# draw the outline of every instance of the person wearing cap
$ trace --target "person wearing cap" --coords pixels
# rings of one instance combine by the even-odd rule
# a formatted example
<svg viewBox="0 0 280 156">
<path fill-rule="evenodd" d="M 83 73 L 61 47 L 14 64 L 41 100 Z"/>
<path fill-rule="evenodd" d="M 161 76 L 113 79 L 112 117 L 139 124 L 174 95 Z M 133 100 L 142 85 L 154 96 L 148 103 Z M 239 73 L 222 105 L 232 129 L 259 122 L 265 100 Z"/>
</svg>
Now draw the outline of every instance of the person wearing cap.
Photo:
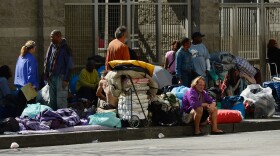
<svg viewBox="0 0 280 156">
<path fill-rule="evenodd" d="M 204 35 L 199 32 L 194 32 L 192 35 L 192 41 L 193 39 L 191 46 L 189 50 L 192 54 L 192 58 L 194 63 L 194 69 L 197 74 L 204 77 L 206 80 L 206 85 L 208 82 L 207 76 L 210 70 L 210 59 L 209 61 L 210 56 L 208 50 L 202 42 L 202 37 L 206 36 Z"/>
<path fill-rule="evenodd" d="M 38 76 L 38 65 L 36 60 L 34 56 L 35 50 L 36 45 L 34 41 L 29 40 L 29 41 L 26 42 L 24 46 L 22 46 L 20 53 L 20 55 L 17 60 L 15 71 L 15 74 L 14 83 L 18 90 L 20 89 L 27 84 L 30 83 L 37 89 L 39 89 Z"/>
<path fill-rule="evenodd" d="M 99 81 L 97 70 L 95 68 L 95 63 L 93 59 L 89 58 L 86 65 L 86 68 L 82 69 L 79 76 L 79 80 L 78 80 L 76 85 L 77 95 L 80 98 L 84 98 L 88 100 L 94 104 L 97 102 L 96 93 Z"/>
<path fill-rule="evenodd" d="M 181 41 L 182 46 L 176 53 L 176 60 L 175 67 L 176 75 L 178 82 L 179 85 L 183 85 L 185 86 L 190 87 L 191 82 L 192 78 L 193 63 L 192 59 L 192 55 L 189 51 L 189 49 L 191 44 L 190 39 L 185 37 Z"/>
</svg>

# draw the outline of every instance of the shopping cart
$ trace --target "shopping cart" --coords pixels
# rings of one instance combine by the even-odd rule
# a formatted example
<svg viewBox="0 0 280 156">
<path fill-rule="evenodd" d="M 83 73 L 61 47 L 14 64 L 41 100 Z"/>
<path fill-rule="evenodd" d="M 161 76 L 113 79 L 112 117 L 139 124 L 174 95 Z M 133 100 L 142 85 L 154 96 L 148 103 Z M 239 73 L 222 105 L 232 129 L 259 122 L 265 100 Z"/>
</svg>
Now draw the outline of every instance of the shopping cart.
<svg viewBox="0 0 280 156">
<path fill-rule="evenodd" d="M 132 85 L 129 88 L 123 89 L 122 94 L 119 98 L 118 109 L 118 114 L 119 118 L 123 121 L 128 121 L 129 126 L 135 128 L 140 126 L 140 125 L 144 126 L 148 126 L 150 122 L 149 123 L 148 114 L 148 110 L 143 110 L 145 109 L 142 104 L 142 103 L 138 95 L 138 91 L 137 91 L 133 82 L 130 76 L 126 76 L 130 81 Z M 142 110 L 137 112 L 136 113 L 135 109 Z"/>
</svg>

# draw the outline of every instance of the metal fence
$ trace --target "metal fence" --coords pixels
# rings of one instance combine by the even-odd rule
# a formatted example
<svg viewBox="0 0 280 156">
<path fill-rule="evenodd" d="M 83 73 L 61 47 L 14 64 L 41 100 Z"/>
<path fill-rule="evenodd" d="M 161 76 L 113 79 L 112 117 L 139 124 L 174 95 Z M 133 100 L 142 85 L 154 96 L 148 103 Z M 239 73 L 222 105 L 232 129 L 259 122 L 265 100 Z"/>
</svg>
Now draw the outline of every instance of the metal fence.
<svg viewBox="0 0 280 156">
<path fill-rule="evenodd" d="M 272 38 L 278 40 L 280 39 L 280 3 L 265 3 L 262 1 L 258 3 L 221 3 L 220 11 L 220 15 L 221 41 L 221 50 L 228 51 L 234 54 L 245 58 L 257 65 L 260 69 L 261 68 L 265 69 L 266 51 L 266 45 L 268 40 Z"/>
<path fill-rule="evenodd" d="M 149 0 L 140 0 L 137 2 L 131 1 L 116 3 L 97 2 L 91 3 L 69 3 L 65 4 L 65 27 L 66 37 L 74 52 L 74 58 L 76 66 L 80 68 L 84 66 L 87 57 L 97 54 L 102 56 L 106 56 L 107 48 L 109 43 L 114 37 L 114 33 L 116 28 L 121 25 L 127 26 L 130 34 L 130 38 L 127 44 L 135 51 L 137 52 L 139 59 L 150 63 L 161 64 L 164 62 L 164 56 L 166 52 L 170 50 L 170 45 L 173 40 L 177 40 L 189 35 L 191 26 L 190 5 L 188 2 L 175 2 L 169 3 L 168 1 L 164 2 L 160 0 L 156 2 Z"/>
</svg>

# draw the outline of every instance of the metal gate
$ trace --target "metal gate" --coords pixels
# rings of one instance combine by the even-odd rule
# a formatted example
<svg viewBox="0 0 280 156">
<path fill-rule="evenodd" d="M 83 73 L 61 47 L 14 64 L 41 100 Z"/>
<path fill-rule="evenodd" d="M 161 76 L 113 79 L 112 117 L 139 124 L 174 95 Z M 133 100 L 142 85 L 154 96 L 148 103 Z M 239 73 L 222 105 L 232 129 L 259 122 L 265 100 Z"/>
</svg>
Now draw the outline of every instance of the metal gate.
<svg viewBox="0 0 280 156">
<path fill-rule="evenodd" d="M 167 0 L 154 2 L 154 0 L 145 0 L 133 1 L 129 0 L 125 2 L 121 0 L 121 3 L 111 3 L 107 0 L 102 2 L 94 1 L 94 3 L 69 3 L 65 4 L 65 31 L 67 39 L 72 48 L 73 48 L 75 64 L 78 68 L 84 66 L 86 58 L 95 54 L 106 56 L 108 44 L 114 37 L 114 33 L 116 28 L 121 25 L 127 26 L 130 36 L 128 43 L 129 47 L 136 51 L 140 60 L 141 60 L 155 64 L 162 64 L 164 60 L 164 55 L 166 51 L 170 50 L 170 43 L 174 40 L 178 40 L 185 36 L 189 35 L 191 26 L 190 26 L 191 13 L 189 1 L 181 2 L 176 2 Z"/>
<path fill-rule="evenodd" d="M 249 60 L 252 64 L 257 64 L 262 71 L 266 71 L 266 46 L 269 39 L 273 38 L 279 41 L 280 37 L 280 3 L 265 3 L 262 1 L 258 3 L 221 3 L 220 11 L 220 15 L 221 41 L 221 50 L 228 51 L 234 54 L 245 58 Z M 264 78 L 268 76 L 263 72 L 262 78 Z"/>
</svg>

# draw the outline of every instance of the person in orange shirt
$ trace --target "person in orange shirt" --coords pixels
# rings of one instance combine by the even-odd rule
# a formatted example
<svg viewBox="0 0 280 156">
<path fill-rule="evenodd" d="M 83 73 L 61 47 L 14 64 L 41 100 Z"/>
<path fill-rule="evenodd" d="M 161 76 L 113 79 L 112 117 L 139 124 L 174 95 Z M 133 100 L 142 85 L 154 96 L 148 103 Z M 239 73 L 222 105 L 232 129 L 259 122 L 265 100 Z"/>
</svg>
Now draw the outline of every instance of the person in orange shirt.
<svg viewBox="0 0 280 156">
<path fill-rule="evenodd" d="M 105 67 L 106 65 L 106 70 L 109 70 L 108 63 L 109 62 L 113 60 L 130 60 L 129 48 L 128 47 L 125 43 L 127 39 L 128 33 L 127 29 L 125 26 L 121 26 L 117 28 L 115 32 L 115 38 L 117 39 L 112 40 L 109 44 L 107 52 L 106 60 Z"/>
</svg>

